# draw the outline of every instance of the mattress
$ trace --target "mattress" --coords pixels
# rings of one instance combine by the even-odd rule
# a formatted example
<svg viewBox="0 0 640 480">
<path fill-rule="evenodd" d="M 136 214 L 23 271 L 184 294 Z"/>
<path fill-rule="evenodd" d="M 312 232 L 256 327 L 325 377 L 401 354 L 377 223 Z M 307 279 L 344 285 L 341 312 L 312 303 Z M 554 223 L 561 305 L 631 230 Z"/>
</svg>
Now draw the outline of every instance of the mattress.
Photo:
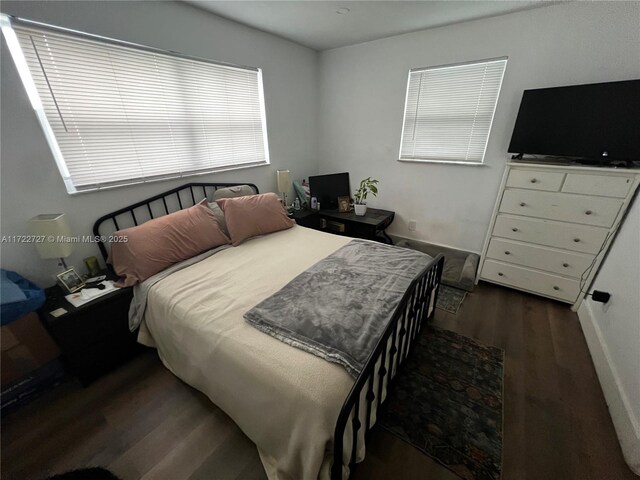
<svg viewBox="0 0 640 480">
<path fill-rule="evenodd" d="M 281 342 L 249 325 L 243 318 L 244 313 L 277 291 L 303 271 L 349 242 L 350 238 L 337 236 L 297 226 L 290 229 L 251 239 L 237 247 L 229 248 L 171 275 L 155 284 L 150 290 L 144 319 L 140 329 L 139 342 L 156 348 L 164 365 L 185 382 L 201 391 L 230 416 L 256 445 L 270 480 L 303 480 L 329 477 L 332 440 L 336 419 L 353 381 L 344 368 Z"/>
</svg>

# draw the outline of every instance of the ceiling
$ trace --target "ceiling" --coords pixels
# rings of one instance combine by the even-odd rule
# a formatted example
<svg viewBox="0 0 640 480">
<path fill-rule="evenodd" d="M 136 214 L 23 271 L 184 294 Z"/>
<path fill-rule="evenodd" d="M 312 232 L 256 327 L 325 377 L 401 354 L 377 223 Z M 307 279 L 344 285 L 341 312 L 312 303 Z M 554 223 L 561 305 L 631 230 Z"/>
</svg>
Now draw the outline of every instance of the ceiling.
<svg viewBox="0 0 640 480">
<path fill-rule="evenodd" d="M 290 40 L 316 50 L 324 50 L 373 40 L 409 32 L 550 5 L 558 2 L 530 1 L 429 0 L 425 1 L 317 1 L 309 0 L 287 1 L 270 0 L 258 1 L 241 1 L 185 0 L 190 4 L 209 11 L 217 15 Z"/>
</svg>

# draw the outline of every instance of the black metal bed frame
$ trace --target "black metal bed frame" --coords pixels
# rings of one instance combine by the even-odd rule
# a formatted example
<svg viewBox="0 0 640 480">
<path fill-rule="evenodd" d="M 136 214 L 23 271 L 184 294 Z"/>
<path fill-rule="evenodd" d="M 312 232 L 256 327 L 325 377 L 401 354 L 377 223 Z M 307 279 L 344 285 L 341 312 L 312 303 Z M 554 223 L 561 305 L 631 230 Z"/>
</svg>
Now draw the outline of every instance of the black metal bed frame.
<svg viewBox="0 0 640 480">
<path fill-rule="evenodd" d="M 411 283 L 393 314 L 390 321 L 369 357 L 348 395 L 338 416 L 334 432 L 333 453 L 333 463 L 331 469 L 331 480 L 343 480 L 343 472 L 346 465 L 352 474 L 356 464 L 359 438 L 362 434 L 363 441 L 373 426 L 373 416 L 379 414 L 387 393 L 401 366 L 411 352 L 414 343 L 426 322 L 433 317 L 445 258 L 438 254 Z M 93 232 L 105 262 L 109 254 L 102 238 L 101 228 L 105 222 L 111 221 L 116 230 L 120 229 L 117 218 L 123 215 L 131 219 L 136 226 L 145 221 L 197 204 L 201 200 L 199 191 L 202 191 L 203 198 L 207 198 L 207 188 L 214 191 L 220 188 L 243 185 L 250 185 L 258 194 L 258 189 L 254 184 L 238 183 L 189 183 L 112 212 L 99 218 L 94 224 Z M 349 458 L 345 466 L 344 456 L 345 436 L 351 426 L 351 445 Z M 164 211 L 163 215 L 154 215 L 151 205 L 161 202 Z M 171 209 L 166 201 L 175 195 L 177 199 L 179 208 Z M 136 209 L 142 209 L 144 216 L 136 216 Z"/>
</svg>

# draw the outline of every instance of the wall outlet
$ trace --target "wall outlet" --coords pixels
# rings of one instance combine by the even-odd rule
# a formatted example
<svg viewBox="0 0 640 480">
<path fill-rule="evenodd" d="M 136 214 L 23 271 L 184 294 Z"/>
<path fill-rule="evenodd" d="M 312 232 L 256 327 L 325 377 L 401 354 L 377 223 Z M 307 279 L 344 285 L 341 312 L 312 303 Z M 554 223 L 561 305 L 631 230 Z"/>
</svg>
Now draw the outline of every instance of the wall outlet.
<svg viewBox="0 0 640 480">
<path fill-rule="evenodd" d="M 416 231 L 417 224 L 416 220 L 409 220 L 408 225 L 408 230 L 411 231 Z"/>
</svg>

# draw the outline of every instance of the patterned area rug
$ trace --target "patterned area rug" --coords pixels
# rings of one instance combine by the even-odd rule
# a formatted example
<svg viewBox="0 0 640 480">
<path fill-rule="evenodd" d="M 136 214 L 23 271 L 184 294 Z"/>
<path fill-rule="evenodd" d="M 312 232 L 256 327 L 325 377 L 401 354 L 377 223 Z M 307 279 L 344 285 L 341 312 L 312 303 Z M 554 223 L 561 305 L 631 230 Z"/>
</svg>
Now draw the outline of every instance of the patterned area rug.
<svg viewBox="0 0 640 480">
<path fill-rule="evenodd" d="M 456 315 L 467 293 L 466 291 L 446 285 L 442 284 L 441 283 L 436 304 L 437 308 L 441 309 Z"/>
<path fill-rule="evenodd" d="M 405 367 L 398 376 L 386 405 L 380 424 L 396 436 L 414 446 L 443 465 L 464 480 L 498 480 L 501 475 L 502 456 L 503 386 L 503 351 L 495 347 L 487 346 L 453 332 L 428 326 L 422 333 Z"/>
</svg>

